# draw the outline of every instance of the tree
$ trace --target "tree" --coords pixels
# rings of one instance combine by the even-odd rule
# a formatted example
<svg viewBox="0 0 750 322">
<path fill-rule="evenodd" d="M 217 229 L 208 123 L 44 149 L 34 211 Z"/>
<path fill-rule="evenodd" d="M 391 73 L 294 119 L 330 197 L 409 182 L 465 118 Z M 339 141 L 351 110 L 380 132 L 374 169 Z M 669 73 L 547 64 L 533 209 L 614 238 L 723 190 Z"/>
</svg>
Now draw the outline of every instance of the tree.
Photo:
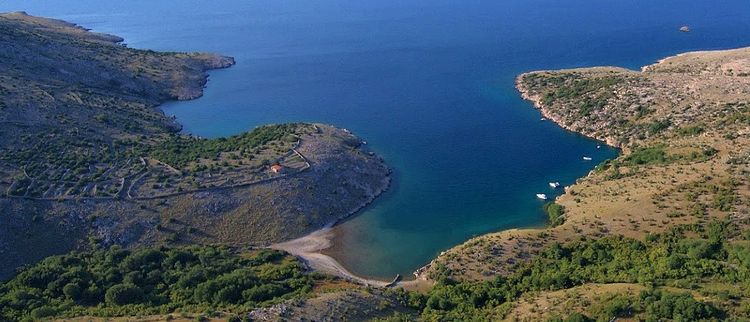
<svg viewBox="0 0 750 322">
<path fill-rule="evenodd" d="M 63 288 L 63 292 L 67 298 L 68 298 L 72 300 L 77 301 L 81 298 L 82 292 L 81 287 L 76 283 L 67 283 Z"/>
<path fill-rule="evenodd" d="M 141 303 L 144 299 L 144 295 L 143 290 L 136 286 L 131 284 L 118 284 L 108 289 L 105 295 L 105 300 L 107 304 L 114 305 L 125 305 L 130 304 Z"/>
</svg>

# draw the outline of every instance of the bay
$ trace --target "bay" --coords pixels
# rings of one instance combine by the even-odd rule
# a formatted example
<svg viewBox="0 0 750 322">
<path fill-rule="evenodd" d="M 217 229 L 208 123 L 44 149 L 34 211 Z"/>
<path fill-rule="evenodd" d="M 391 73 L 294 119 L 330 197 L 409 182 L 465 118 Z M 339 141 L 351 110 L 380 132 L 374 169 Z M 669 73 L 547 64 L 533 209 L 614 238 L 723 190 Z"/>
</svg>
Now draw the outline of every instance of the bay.
<svg viewBox="0 0 750 322">
<path fill-rule="evenodd" d="M 239 133 L 263 124 L 298 121 L 330 123 L 354 131 L 394 169 L 394 186 L 370 207 L 336 227 L 335 247 L 328 252 L 355 274 L 386 279 L 397 273 L 407 275 L 445 250 L 479 234 L 506 229 L 544 225 L 543 203 L 535 198 L 536 193 L 558 194 L 546 184 L 553 180 L 569 186 L 603 160 L 616 157 L 617 151 L 554 125 L 540 120 L 540 114 L 514 90 L 515 75 L 526 71 L 601 65 L 614 65 L 636 69 L 660 58 L 686 51 L 741 47 L 750 44 L 750 11 L 745 0 L 709 1 L 687 0 L 681 1 L 521 0 L 351 1 L 342 0 L 166 1 L 75 1 L 7 0 L 0 3 L 0 11 L 26 10 L 30 14 L 64 19 L 97 31 L 121 35 L 131 47 L 168 51 L 208 51 L 236 57 L 237 66 L 212 72 L 204 97 L 197 100 L 164 104 L 164 112 L 175 116 L 187 132 L 210 138 Z M 677 32 L 681 25 L 690 25 L 691 33 Z M 594 157 L 592 162 L 581 160 L 583 155 Z"/>
</svg>

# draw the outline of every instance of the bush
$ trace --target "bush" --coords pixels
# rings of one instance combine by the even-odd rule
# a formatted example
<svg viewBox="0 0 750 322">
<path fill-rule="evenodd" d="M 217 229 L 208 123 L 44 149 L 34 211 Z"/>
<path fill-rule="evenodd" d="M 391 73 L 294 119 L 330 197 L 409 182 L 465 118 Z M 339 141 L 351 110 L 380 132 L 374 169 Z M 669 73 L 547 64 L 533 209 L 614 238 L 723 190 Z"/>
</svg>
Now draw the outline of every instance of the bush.
<svg viewBox="0 0 750 322">
<path fill-rule="evenodd" d="M 44 307 L 37 308 L 31 311 L 31 312 L 30 316 L 34 319 L 41 319 L 53 316 L 58 312 L 53 308 L 44 306 Z"/>
<path fill-rule="evenodd" d="M 663 146 L 654 146 L 656 147 L 641 148 L 634 151 L 631 154 L 624 158 L 624 165 L 641 165 L 662 164 L 667 162 L 667 154 Z"/>
<path fill-rule="evenodd" d="M 625 296 L 620 295 L 616 295 L 611 298 L 607 300 L 594 310 L 597 320 L 604 321 L 609 321 L 614 318 L 621 317 L 627 317 L 632 315 L 633 300 Z"/>
<path fill-rule="evenodd" d="M 682 136 L 694 136 L 704 132 L 704 129 L 703 125 L 697 125 L 693 126 L 690 126 L 681 128 L 678 130 L 678 134 Z"/>
<path fill-rule="evenodd" d="M 548 216 L 548 222 L 550 226 L 558 226 L 564 222 L 564 213 L 565 211 L 563 206 L 555 203 L 551 202 L 544 205 L 544 209 Z"/>
<path fill-rule="evenodd" d="M 141 303 L 144 299 L 144 292 L 138 287 L 134 285 L 130 284 L 119 284 L 115 285 L 108 289 L 105 295 L 105 300 L 107 304 L 116 306 L 123 305 Z"/>
<path fill-rule="evenodd" d="M 69 283 L 64 286 L 63 291 L 64 295 L 68 298 L 74 301 L 76 301 L 80 299 L 82 294 L 82 291 L 80 287 L 77 283 Z"/>
<path fill-rule="evenodd" d="M 680 320 L 685 321 L 697 321 L 712 318 L 721 318 L 722 314 L 719 310 L 709 303 L 705 303 L 697 301 L 688 293 L 669 293 L 656 290 L 650 290 L 648 291 L 643 291 L 640 296 L 641 301 L 646 307 L 646 321 Z"/>
<path fill-rule="evenodd" d="M 564 321 L 565 322 L 593 322 L 594 320 L 580 313 L 576 312 L 568 316 Z"/>
<path fill-rule="evenodd" d="M 659 120 L 654 122 L 649 125 L 649 133 L 653 135 L 658 133 L 665 129 L 667 129 L 671 124 L 671 122 L 667 119 L 663 120 Z"/>
</svg>

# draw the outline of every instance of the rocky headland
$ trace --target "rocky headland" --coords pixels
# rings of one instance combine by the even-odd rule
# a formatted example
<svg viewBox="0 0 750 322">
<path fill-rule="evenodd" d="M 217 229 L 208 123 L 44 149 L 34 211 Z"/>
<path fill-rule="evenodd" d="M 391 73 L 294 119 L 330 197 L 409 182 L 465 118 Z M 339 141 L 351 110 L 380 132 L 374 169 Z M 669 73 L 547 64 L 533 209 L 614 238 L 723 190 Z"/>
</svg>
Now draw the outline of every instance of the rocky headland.
<svg viewBox="0 0 750 322">
<path fill-rule="evenodd" d="M 47 256 L 87 247 L 92 243 L 100 245 L 221 244 L 242 247 L 262 246 L 303 236 L 351 214 L 372 201 L 390 185 L 390 170 L 379 157 L 362 148 L 362 141 L 348 131 L 321 124 L 288 124 L 264 126 L 229 138 L 205 139 L 179 133 L 180 125 L 159 110 L 158 105 L 168 100 L 186 100 L 200 97 L 208 79 L 207 70 L 232 66 L 233 58 L 205 53 L 165 53 L 127 48 L 120 37 L 92 32 L 68 22 L 16 13 L 0 14 L 0 141 L 0 253 L 5 258 L 0 268 L 0 278 L 8 277 L 16 267 L 32 263 Z"/>
</svg>

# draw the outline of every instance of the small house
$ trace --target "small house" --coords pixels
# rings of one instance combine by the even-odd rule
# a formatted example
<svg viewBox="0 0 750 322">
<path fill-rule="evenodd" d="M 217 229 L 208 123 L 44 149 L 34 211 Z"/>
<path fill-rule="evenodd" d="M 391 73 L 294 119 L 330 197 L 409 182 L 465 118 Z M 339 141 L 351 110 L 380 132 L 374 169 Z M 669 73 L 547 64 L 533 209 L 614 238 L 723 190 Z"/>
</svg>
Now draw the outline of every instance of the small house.
<svg viewBox="0 0 750 322">
<path fill-rule="evenodd" d="M 284 169 L 280 164 L 273 164 L 270 168 L 272 172 L 277 174 L 281 173 Z"/>
</svg>

